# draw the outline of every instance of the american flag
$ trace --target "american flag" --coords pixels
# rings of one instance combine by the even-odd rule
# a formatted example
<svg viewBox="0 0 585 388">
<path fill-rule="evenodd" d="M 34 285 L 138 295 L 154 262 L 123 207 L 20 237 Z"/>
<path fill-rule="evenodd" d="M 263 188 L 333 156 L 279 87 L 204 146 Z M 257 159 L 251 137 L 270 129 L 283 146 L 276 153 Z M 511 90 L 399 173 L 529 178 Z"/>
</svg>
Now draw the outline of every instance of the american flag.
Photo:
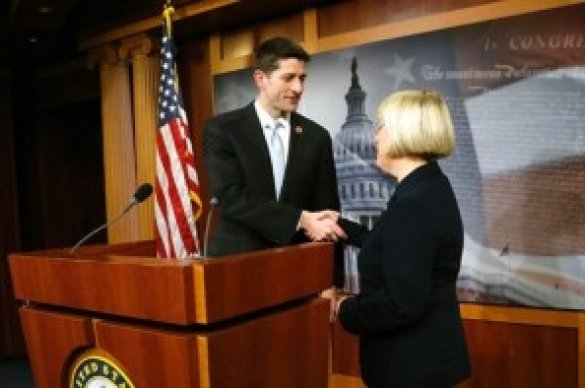
<svg viewBox="0 0 585 388">
<path fill-rule="evenodd" d="M 158 257 L 183 259 L 199 255 L 199 246 L 197 236 L 196 222 L 200 215 L 202 209 L 199 191 L 199 185 L 194 156 L 187 119 L 178 87 L 178 81 L 175 62 L 175 52 L 173 40 L 170 33 L 170 14 L 165 12 L 166 23 L 164 23 L 161 50 L 161 71 L 158 104 L 158 121 L 159 127 L 156 140 L 156 172 L 155 197 L 156 247 Z"/>
</svg>

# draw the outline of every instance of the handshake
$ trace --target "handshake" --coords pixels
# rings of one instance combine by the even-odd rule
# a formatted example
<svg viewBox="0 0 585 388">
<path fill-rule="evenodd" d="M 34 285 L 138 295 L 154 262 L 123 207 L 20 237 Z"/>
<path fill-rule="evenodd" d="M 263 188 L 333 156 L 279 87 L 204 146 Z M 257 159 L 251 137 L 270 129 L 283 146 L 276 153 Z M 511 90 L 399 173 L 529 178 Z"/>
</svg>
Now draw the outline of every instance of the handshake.
<svg viewBox="0 0 585 388">
<path fill-rule="evenodd" d="M 300 219 L 300 226 L 308 237 L 313 241 L 325 241 L 336 242 L 341 239 L 347 239 L 347 235 L 337 223 L 340 216 L 338 212 L 330 210 L 323 210 L 325 211 L 314 212 L 302 211 Z"/>
</svg>

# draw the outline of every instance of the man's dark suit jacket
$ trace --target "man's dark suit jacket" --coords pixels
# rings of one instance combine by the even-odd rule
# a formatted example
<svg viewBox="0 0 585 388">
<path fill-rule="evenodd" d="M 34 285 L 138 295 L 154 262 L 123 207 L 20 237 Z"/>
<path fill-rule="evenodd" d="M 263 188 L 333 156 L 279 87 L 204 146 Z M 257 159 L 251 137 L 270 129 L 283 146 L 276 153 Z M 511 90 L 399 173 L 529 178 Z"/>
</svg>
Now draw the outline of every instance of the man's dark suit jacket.
<svg viewBox="0 0 585 388">
<path fill-rule="evenodd" d="M 290 141 L 288 157 L 280 199 L 276 198 L 270 155 L 259 119 L 252 103 L 243 108 L 219 115 L 207 121 L 204 128 L 204 152 L 206 169 L 211 195 L 218 197 L 220 214 L 217 226 L 209 244 L 208 250 L 210 257 L 250 251 L 308 241 L 303 232 L 297 229 L 301 211 L 308 210 L 339 209 L 340 205 L 337 189 L 336 173 L 333 158 L 331 138 L 326 130 L 314 122 L 295 112 L 290 113 Z M 335 273 L 337 285 L 341 274 Z"/>
<path fill-rule="evenodd" d="M 407 387 L 418 388 L 449 387 L 466 378 L 470 372 L 467 350 L 456 294 L 456 281 L 461 263 L 463 244 L 463 229 L 459 209 L 450 183 L 435 161 L 431 162 L 414 171 L 399 183 L 385 211 L 371 232 L 359 225 L 342 219 L 338 222 L 348 234 L 350 241 L 362 247 L 358 259 L 358 265 L 361 278 L 361 290 L 359 295 L 342 302 L 338 316 L 345 329 L 360 337 L 360 365 L 363 380 L 369 388 Z"/>
</svg>

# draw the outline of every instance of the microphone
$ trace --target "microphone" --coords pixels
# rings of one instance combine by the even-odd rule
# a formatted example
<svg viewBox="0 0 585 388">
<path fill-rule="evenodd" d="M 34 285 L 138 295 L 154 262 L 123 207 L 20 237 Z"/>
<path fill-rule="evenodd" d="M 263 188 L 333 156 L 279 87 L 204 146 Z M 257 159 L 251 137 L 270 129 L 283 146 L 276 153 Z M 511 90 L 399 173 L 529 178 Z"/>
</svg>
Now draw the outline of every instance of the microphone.
<svg viewBox="0 0 585 388">
<path fill-rule="evenodd" d="M 217 197 L 213 196 L 210 200 L 210 209 L 207 215 L 204 236 L 203 258 L 207 260 L 207 252 L 209 233 L 210 222 L 211 220 L 213 211 L 215 207 L 219 202 L 219 200 Z"/>
<path fill-rule="evenodd" d="M 133 196 L 132 200 L 126 207 L 118 216 L 95 229 L 90 232 L 81 239 L 70 249 L 69 253 L 73 254 L 77 248 L 91 237 L 100 231 L 114 223 L 123 217 L 131 208 L 147 199 L 151 195 L 153 190 L 152 185 L 148 183 L 144 183 L 136 190 Z"/>
<path fill-rule="evenodd" d="M 133 196 L 133 200 L 131 204 L 125 211 L 127 211 L 132 207 L 137 204 L 142 202 L 148 198 L 152 193 L 153 189 L 152 185 L 149 183 L 144 183 L 137 189 Z"/>
</svg>

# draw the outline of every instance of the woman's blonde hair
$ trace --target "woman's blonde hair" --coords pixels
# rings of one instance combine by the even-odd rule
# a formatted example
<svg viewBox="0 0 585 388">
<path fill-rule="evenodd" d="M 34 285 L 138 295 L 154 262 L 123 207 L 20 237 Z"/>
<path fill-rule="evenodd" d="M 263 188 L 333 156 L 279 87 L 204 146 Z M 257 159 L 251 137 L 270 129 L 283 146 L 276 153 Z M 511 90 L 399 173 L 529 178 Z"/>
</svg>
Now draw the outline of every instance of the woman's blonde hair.
<svg viewBox="0 0 585 388">
<path fill-rule="evenodd" d="M 383 148 L 382 152 L 391 157 L 418 156 L 431 160 L 448 156 L 455 150 L 455 136 L 449 110 L 444 100 L 437 92 L 426 90 L 407 90 L 394 93 L 385 98 L 379 105 L 377 115 L 379 124 L 384 126 L 380 129 L 387 131 L 389 141 L 385 144 L 380 144 Z"/>
</svg>

